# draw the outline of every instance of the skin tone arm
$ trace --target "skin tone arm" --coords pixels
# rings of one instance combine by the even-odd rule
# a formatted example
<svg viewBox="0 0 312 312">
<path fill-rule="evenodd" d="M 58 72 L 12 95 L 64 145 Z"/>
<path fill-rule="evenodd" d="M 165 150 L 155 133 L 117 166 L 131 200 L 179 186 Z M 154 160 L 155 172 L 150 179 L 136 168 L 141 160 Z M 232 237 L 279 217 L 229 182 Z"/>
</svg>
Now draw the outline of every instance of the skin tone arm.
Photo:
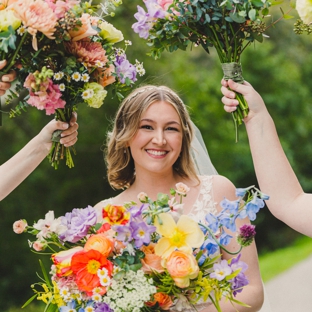
<svg viewBox="0 0 312 312">
<path fill-rule="evenodd" d="M 230 312 L 234 312 L 238 311 L 243 312 L 252 312 L 259 311 L 263 303 L 264 298 L 263 291 L 263 286 L 259 267 L 257 250 L 254 241 L 250 246 L 242 248 L 240 260 L 244 262 L 249 266 L 245 273 L 250 283 L 244 288 L 242 292 L 237 294 L 236 299 L 252 307 L 249 308 L 236 304 L 233 305 L 229 302 L 221 302 L 220 306 L 222 311 Z M 213 177 L 213 188 L 214 200 L 219 204 L 225 197 L 229 200 L 236 200 L 237 198 L 235 194 L 235 186 L 225 177 L 218 175 Z M 239 246 L 234 236 L 229 245 L 224 247 L 231 252 L 235 252 L 239 250 Z M 237 228 L 245 224 L 251 224 L 248 219 L 238 219 L 236 221 Z M 222 258 L 227 260 L 237 256 L 229 254 L 222 250 Z M 206 312 L 215 311 L 215 308 L 209 307 L 202 312 Z M 220 211 L 222 208 L 219 206 L 216 208 Z M 234 234 L 229 231 L 230 236 Z"/>
<path fill-rule="evenodd" d="M 60 142 L 66 147 L 76 144 L 78 132 L 77 133 L 78 125 L 76 122 L 76 114 L 74 114 L 70 122 L 70 125 L 64 122 L 53 120 L 44 127 L 37 136 L 36 136 L 16 154 L 6 162 L 0 166 L 0 200 L 4 199 L 12 191 L 35 169 L 48 154 L 52 145 L 51 138 L 53 132 L 58 129 L 64 130 L 61 135 L 62 137 Z"/>
<path fill-rule="evenodd" d="M 243 94 L 249 105 L 250 111 L 244 121 L 248 135 L 250 147 L 256 174 L 261 190 L 270 196 L 267 205 L 273 215 L 297 231 L 312 237 L 312 194 L 308 194 L 304 192 L 281 146 L 275 126 L 274 122 L 266 108 L 263 99 L 253 88 L 249 83 L 239 84 L 229 81 L 222 80 L 222 86 L 221 91 L 224 95 L 222 101 L 227 112 L 231 112 L 235 110 L 238 103 L 233 92 L 227 89 L 229 88 Z"/>
</svg>

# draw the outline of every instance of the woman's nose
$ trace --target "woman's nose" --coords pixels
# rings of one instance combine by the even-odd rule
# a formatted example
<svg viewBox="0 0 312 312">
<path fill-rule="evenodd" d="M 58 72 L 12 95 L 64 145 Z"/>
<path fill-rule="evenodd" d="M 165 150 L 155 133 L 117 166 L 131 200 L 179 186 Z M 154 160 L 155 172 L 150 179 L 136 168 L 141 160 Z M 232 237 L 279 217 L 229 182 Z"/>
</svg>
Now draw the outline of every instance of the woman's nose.
<svg viewBox="0 0 312 312">
<path fill-rule="evenodd" d="M 163 131 L 159 131 L 157 132 L 156 132 L 153 138 L 152 142 L 158 145 L 165 145 L 167 143 L 164 135 Z"/>
</svg>

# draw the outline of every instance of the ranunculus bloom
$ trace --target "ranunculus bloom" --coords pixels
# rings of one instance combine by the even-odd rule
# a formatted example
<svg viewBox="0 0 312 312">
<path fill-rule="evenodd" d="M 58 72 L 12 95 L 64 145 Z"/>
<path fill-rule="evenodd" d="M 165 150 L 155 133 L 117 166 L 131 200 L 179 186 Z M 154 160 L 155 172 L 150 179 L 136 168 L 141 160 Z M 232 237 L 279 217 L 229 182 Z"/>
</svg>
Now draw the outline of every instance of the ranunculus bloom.
<svg viewBox="0 0 312 312">
<path fill-rule="evenodd" d="M 113 64 L 110 64 L 108 68 L 98 68 L 93 72 L 93 76 L 94 76 L 98 84 L 99 84 L 104 87 L 111 84 L 115 82 L 116 80 L 115 76 L 114 76 L 111 74 L 115 72 L 115 68 Z"/>
<path fill-rule="evenodd" d="M 99 269 L 106 268 L 110 277 L 112 276 L 113 264 L 104 256 L 98 251 L 92 249 L 86 252 L 84 250 L 74 254 L 72 258 L 71 265 L 71 269 L 75 275 L 77 285 L 79 289 L 88 293 L 91 293 L 94 288 L 101 286 L 99 278 L 97 274 Z"/>
<path fill-rule="evenodd" d="M 187 193 L 188 191 L 189 193 L 190 188 L 188 186 L 181 182 L 180 182 L 176 184 L 176 192 L 181 195 L 186 195 Z"/>
<path fill-rule="evenodd" d="M 181 216 L 177 223 L 174 220 L 171 214 L 167 213 L 162 213 L 158 217 L 162 220 L 161 225 L 156 217 L 155 221 L 154 225 L 155 225 L 159 234 L 162 235 L 155 248 L 156 254 L 166 258 L 171 254 L 171 252 L 177 249 L 184 251 L 190 254 L 192 253 L 192 248 L 199 248 L 203 244 L 204 240 L 204 235 L 199 226 L 198 223 L 193 220 L 189 217 L 185 215 Z"/>
<path fill-rule="evenodd" d="M 83 250 L 83 247 L 79 246 L 67 250 L 61 251 L 52 255 L 51 258 L 56 268 L 56 275 L 59 277 L 68 276 L 72 274 L 71 265 L 71 260 L 73 255 L 78 252 Z"/>
<path fill-rule="evenodd" d="M 114 27 L 113 25 L 105 21 L 100 21 L 99 25 L 97 26 L 101 29 L 99 33 L 99 36 L 106 40 L 110 43 L 116 43 L 122 41 L 124 38 L 122 32 Z"/>
<path fill-rule="evenodd" d="M 112 225 L 125 225 L 123 224 L 129 223 L 128 222 L 130 218 L 130 214 L 124 206 L 110 205 L 109 203 L 107 206 L 103 208 L 102 212 L 102 216 L 104 221 L 107 222 Z"/>
<path fill-rule="evenodd" d="M 95 35 L 97 35 L 98 32 L 92 26 L 91 21 L 91 17 L 89 14 L 85 13 L 81 16 L 80 20 L 82 24 L 80 27 L 78 26 L 74 28 L 78 28 L 77 30 L 73 30 L 73 29 L 69 31 L 69 34 L 73 42 L 74 41 L 78 41 L 85 38 Z"/>
<path fill-rule="evenodd" d="M 181 288 L 185 288 L 189 286 L 190 282 L 190 279 L 193 279 L 197 277 L 199 272 L 199 268 L 195 257 L 191 254 L 180 251 L 176 250 L 178 251 L 173 251 L 167 259 L 168 260 L 164 260 L 164 264 L 166 267 L 169 273 L 175 282 L 176 285 Z"/>
<path fill-rule="evenodd" d="M 100 253 L 106 257 L 108 257 L 113 250 L 114 244 L 115 243 L 104 234 L 96 234 L 91 236 L 90 236 L 86 242 L 84 248 L 85 251 L 88 251 L 92 249 L 95 250 L 99 251 Z"/>
<path fill-rule="evenodd" d="M 155 300 L 146 303 L 147 306 L 150 307 L 154 306 L 157 302 L 159 304 L 159 308 L 162 310 L 169 310 L 170 308 L 173 304 L 172 300 L 170 296 L 164 293 L 160 292 L 157 293 L 153 295 L 154 299 Z"/>
<path fill-rule="evenodd" d="M 53 11 L 45 1 L 41 0 L 19 0 L 10 6 L 14 11 L 17 18 L 21 20 L 23 24 L 27 27 L 27 31 L 34 37 L 32 43 L 34 50 L 38 50 L 37 40 L 36 35 L 38 31 L 42 33 L 50 39 L 54 39 L 54 33 L 56 29 L 57 18 Z"/>
<path fill-rule="evenodd" d="M 10 9 L 6 9 L 4 10 L 0 10 L 0 31 L 7 31 L 10 25 L 11 25 L 14 30 L 15 30 L 20 27 L 21 23 L 21 20 L 15 17 L 14 11 Z"/>
<path fill-rule="evenodd" d="M 102 47 L 101 43 L 97 42 L 93 42 L 87 38 L 83 40 L 66 42 L 64 43 L 68 53 L 73 55 L 78 59 L 76 60 L 83 64 L 87 67 L 95 67 L 99 62 L 103 67 L 107 63 L 108 59 L 106 55 L 105 56 L 106 51 Z"/>
<path fill-rule="evenodd" d="M 150 273 L 154 271 L 161 273 L 165 270 L 164 269 L 161 264 L 161 257 L 155 254 L 155 243 L 152 243 L 147 246 L 142 245 L 141 250 L 144 252 L 145 256 L 141 261 L 143 266 L 142 265 L 142 270 L 146 273 Z"/>
<path fill-rule="evenodd" d="M 13 225 L 13 230 L 16 234 L 20 234 L 24 232 L 28 224 L 27 224 L 26 220 L 17 220 L 19 221 L 15 221 Z"/>
</svg>

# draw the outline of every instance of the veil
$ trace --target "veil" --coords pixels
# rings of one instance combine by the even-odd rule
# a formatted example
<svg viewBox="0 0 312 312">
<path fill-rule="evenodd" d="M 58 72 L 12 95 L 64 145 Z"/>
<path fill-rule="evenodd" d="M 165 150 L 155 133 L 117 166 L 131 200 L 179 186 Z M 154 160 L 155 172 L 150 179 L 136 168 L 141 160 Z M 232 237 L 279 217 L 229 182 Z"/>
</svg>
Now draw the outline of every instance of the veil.
<svg viewBox="0 0 312 312">
<path fill-rule="evenodd" d="M 192 127 L 194 131 L 194 136 L 191 143 L 191 153 L 195 166 L 198 175 L 217 175 L 218 173 L 214 166 L 213 165 L 210 158 L 206 147 L 202 136 L 200 131 L 195 124 L 191 121 Z"/>
</svg>

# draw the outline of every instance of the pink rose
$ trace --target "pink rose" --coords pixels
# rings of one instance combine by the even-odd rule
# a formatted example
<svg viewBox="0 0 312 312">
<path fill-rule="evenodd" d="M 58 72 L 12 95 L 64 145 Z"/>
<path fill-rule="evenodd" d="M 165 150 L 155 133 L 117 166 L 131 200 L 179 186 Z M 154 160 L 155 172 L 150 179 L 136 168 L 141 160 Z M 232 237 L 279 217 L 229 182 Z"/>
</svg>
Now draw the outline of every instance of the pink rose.
<svg viewBox="0 0 312 312">
<path fill-rule="evenodd" d="M 77 26 L 78 29 L 76 30 L 70 30 L 69 32 L 70 38 L 71 36 L 72 41 L 78 41 L 84 38 L 96 35 L 98 34 L 97 30 L 96 30 L 93 28 L 91 23 L 94 22 L 94 21 L 89 14 L 85 13 L 81 16 L 80 20 L 82 24 L 81 26 Z"/>
<path fill-rule="evenodd" d="M 15 221 L 13 225 L 13 230 L 16 234 L 20 234 L 24 232 L 28 225 L 26 221 L 27 220 L 17 220 L 19 221 Z"/>
<path fill-rule="evenodd" d="M 176 184 L 176 192 L 181 195 L 184 196 L 188 193 L 186 192 L 189 192 L 190 188 L 186 185 L 183 183 L 180 182 Z"/>
<path fill-rule="evenodd" d="M 167 259 L 165 265 L 169 273 L 175 282 L 176 285 L 181 288 L 185 288 L 189 286 L 190 282 L 190 279 L 193 279 L 197 277 L 199 272 L 199 268 L 195 257 L 191 254 L 176 250 L 177 251 L 173 251 Z"/>
<path fill-rule="evenodd" d="M 45 248 L 45 244 L 39 241 L 35 241 L 32 246 L 32 247 L 34 250 L 39 252 L 40 251 L 44 250 Z"/>
</svg>

